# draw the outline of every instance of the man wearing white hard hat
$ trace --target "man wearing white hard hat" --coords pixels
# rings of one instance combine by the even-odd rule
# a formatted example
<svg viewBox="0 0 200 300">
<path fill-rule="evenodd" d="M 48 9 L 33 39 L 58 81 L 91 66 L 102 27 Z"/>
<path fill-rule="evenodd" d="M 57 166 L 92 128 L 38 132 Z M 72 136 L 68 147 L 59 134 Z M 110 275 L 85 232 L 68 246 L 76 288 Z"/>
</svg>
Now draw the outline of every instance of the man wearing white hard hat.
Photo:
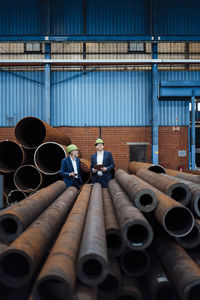
<svg viewBox="0 0 200 300">
<path fill-rule="evenodd" d="M 68 156 L 62 160 L 61 165 L 60 173 L 63 178 L 63 179 L 66 184 L 67 188 L 71 186 L 75 186 L 78 190 L 82 183 L 81 174 L 80 160 L 78 157 L 78 149 L 76 145 L 72 144 L 67 147 Z"/>
</svg>

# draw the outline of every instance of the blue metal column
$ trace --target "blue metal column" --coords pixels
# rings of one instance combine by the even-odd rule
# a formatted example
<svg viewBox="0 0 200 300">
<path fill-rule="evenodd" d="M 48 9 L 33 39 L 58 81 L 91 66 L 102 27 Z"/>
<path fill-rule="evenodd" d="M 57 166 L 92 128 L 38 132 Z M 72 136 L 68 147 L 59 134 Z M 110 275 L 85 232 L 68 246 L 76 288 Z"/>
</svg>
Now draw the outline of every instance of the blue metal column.
<svg viewBox="0 0 200 300">
<path fill-rule="evenodd" d="M 158 110 L 159 106 L 158 99 L 158 66 L 157 64 L 153 64 L 152 69 L 152 163 L 154 164 L 158 164 Z M 153 43 L 152 46 L 152 57 L 153 59 L 157 59 L 158 57 L 158 45 L 157 43 Z"/>
<path fill-rule="evenodd" d="M 50 85 L 51 79 L 51 68 L 50 64 L 45 64 L 45 93 L 43 110 L 44 114 L 44 121 L 49 124 L 51 123 L 51 117 L 50 119 L 51 114 L 50 109 L 51 105 L 50 101 L 51 93 L 50 95 L 51 87 L 51 83 Z M 48 59 L 50 58 L 50 50 L 51 46 L 48 42 L 46 45 L 45 43 L 45 58 Z"/>
<path fill-rule="evenodd" d="M 195 149 L 196 151 L 195 142 L 195 97 L 193 92 L 191 99 L 191 169 L 194 170 L 195 170 L 196 159 L 195 155 L 196 157 Z"/>
</svg>

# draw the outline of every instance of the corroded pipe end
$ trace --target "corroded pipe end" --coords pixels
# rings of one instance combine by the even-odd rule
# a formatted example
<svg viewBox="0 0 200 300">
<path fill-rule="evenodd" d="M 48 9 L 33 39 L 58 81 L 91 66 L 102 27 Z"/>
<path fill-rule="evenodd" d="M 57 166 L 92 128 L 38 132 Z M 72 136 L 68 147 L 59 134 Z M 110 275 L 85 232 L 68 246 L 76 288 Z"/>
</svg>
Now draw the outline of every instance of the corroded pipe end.
<svg viewBox="0 0 200 300">
<path fill-rule="evenodd" d="M 150 260 L 148 254 L 144 251 L 136 251 L 131 249 L 127 249 L 122 255 L 120 260 L 120 264 L 122 269 L 125 273 L 126 274 L 130 276 L 139 277 L 145 274 L 147 271 L 150 265 Z"/>
<path fill-rule="evenodd" d="M 189 209 L 185 207 L 181 206 L 176 206 L 178 207 L 173 207 L 167 210 L 167 211 L 163 219 L 163 225 L 166 231 L 172 236 L 177 237 L 181 237 L 186 235 L 190 233 L 194 226 L 194 219 L 193 215 Z"/>
<path fill-rule="evenodd" d="M 137 220 L 130 222 L 129 222 L 124 226 L 122 234 L 125 241 L 128 247 L 135 250 L 143 250 L 147 248 L 152 243 L 153 237 L 153 231 L 151 227 L 146 220 L 140 219 L 141 220 Z"/>
<path fill-rule="evenodd" d="M 177 243 L 183 247 L 183 248 L 188 249 L 192 249 L 200 245 L 200 228 L 199 224 L 195 221 L 193 229 L 190 232 L 190 233 L 182 237 L 176 238 Z"/>
<path fill-rule="evenodd" d="M 6 285 L 7 286 L 15 288 L 24 286 L 24 285 L 28 283 L 31 278 L 33 271 L 32 264 L 29 257 L 24 251 L 18 250 L 9 249 L 5 251 L 0 255 L 0 275 L 2 283 Z"/>
<path fill-rule="evenodd" d="M 14 182 L 16 186 L 19 190 L 27 192 L 36 190 L 41 186 L 43 178 L 42 179 L 42 175 L 40 172 L 35 166 L 31 165 L 23 165 L 17 169 L 14 175 Z"/>
<path fill-rule="evenodd" d="M 119 257 L 122 253 L 125 247 L 122 239 L 121 236 L 120 230 L 115 229 L 111 229 L 106 231 L 106 237 L 108 253 L 111 257 Z"/>
<path fill-rule="evenodd" d="M 189 187 L 183 183 L 179 182 L 172 184 L 168 190 L 168 196 L 169 196 L 178 202 L 184 205 L 188 205 L 190 201 L 191 197 L 191 193 Z"/>
<path fill-rule="evenodd" d="M 189 283 L 184 289 L 183 292 L 183 300 L 199 300 L 200 294 L 200 279 Z"/>
<path fill-rule="evenodd" d="M 144 187 L 144 189 L 138 192 L 135 197 L 135 205 L 140 211 L 148 213 L 153 211 L 157 207 L 158 201 L 158 200 L 154 193 L 149 189 L 145 189 Z"/>
<path fill-rule="evenodd" d="M 79 279 L 84 283 L 88 285 L 97 285 L 103 282 L 108 274 L 107 263 L 103 258 L 97 255 L 93 254 L 85 256 L 84 256 L 79 259 L 77 266 L 77 271 Z"/>
<path fill-rule="evenodd" d="M 0 215 L 0 238 L 1 240 L 5 240 L 11 242 L 13 241 L 22 233 L 23 229 L 22 221 L 16 215 L 7 213 L 6 215 L 5 213 L 2 215 Z"/>
<path fill-rule="evenodd" d="M 198 217 L 200 218 L 200 192 L 197 191 L 193 196 L 193 198 L 191 203 L 191 207 Z"/>
<path fill-rule="evenodd" d="M 9 173 L 13 172 L 23 163 L 24 159 L 24 152 L 21 146 L 14 142 L 15 141 L 11 141 L 5 140 L 7 141 L 1 141 L 0 144 L 0 171 L 4 173 Z"/>
<path fill-rule="evenodd" d="M 15 203 L 15 202 L 19 202 L 24 199 L 26 198 L 26 194 L 22 191 L 18 190 L 13 190 L 11 191 L 10 191 L 8 195 L 6 200 L 8 204 Z"/>
</svg>

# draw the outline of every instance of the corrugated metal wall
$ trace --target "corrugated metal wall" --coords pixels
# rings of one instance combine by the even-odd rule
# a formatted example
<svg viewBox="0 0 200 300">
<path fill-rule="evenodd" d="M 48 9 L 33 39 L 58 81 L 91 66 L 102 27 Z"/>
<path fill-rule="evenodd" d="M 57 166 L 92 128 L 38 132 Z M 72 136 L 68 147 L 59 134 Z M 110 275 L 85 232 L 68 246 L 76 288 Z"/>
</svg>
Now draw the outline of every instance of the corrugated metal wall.
<svg viewBox="0 0 200 300">
<path fill-rule="evenodd" d="M 0 126 L 15 126 L 18 120 L 26 116 L 30 116 L 32 115 L 39 118 L 42 118 L 42 104 L 44 92 L 44 72 L 20 72 L 0 71 L 0 101 L 1 105 L 0 116 Z"/>
<path fill-rule="evenodd" d="M 199 19 L 200 4 L 200 0 L 153 0 L 153 17 L 151 17 L 151 1 L 141 0 L 87 0 L 85 9 L 84 7 L 84 0 L 50 0 L 51 10 L 51 35 L 80 35 L 84 34 L 91 35 L 150 35 L 154 34 L 163 35 L 200 35 L 200 17 Z M 45 1 L 37 0 L 0 0 L 0 35 L 46 35 L 47 29 L 45 22 L 45 8 L 44 10 Z M 153 26 L 150 22 L 153 21 Z M 84 20 L 84 13 L 86 16 Z"/>
</svg>

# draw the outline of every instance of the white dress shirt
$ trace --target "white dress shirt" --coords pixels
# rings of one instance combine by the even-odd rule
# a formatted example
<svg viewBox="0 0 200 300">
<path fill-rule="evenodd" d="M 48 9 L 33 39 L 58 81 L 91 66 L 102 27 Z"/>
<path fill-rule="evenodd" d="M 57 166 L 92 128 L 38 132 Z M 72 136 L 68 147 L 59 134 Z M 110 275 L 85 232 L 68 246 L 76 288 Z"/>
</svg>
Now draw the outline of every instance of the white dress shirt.
<svg viewBox="0 0 200 300">
<path fill-rule="evenodd" d="M 103 164 L 103 160 L 104 152 L 103 150 L 101 151 L 97 151 L 97 165 L 102 164 Z M 102 171 L 98 171 L 97 174 L 98 176 L 102 176 L 103 174 L 103 172 Z"/>
<path fill-rule="evenodd" d="M 78 174 L 77 166 L 76 159 L 77 158 L 73 159 L 72 158 L 71 156 L 70 156 L 74 171 L 75 174 Z M 78 175 L 77 175 L 75 176 L 74 177 L 74 178 L 78 178 Z"/>
</svg>

